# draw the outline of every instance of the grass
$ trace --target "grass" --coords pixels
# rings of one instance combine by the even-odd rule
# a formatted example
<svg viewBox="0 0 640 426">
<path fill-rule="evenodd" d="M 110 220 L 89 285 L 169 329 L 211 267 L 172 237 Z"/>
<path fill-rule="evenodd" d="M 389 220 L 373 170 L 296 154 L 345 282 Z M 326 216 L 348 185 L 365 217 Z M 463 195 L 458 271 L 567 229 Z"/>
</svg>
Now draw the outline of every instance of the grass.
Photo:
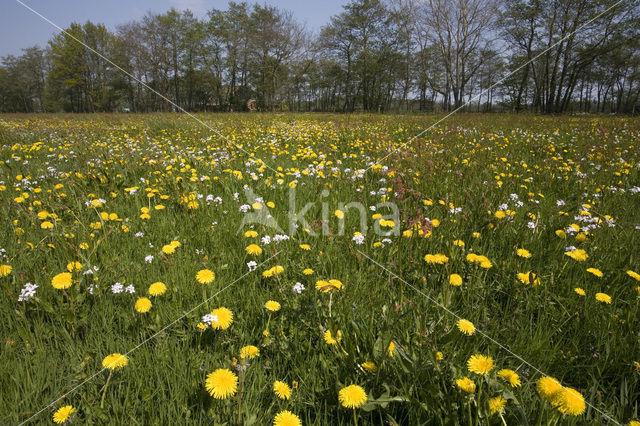
<svg viewBox="0 0 640 426">
<path fill-rule="evenodd" d="M 0 354 L 0 419 L 4 423 L 50 423 L 54 411 L 65 404 L 74 406 L 73 422 L 91 424 L 269 424 L 282 409 L 296 413 L 304 424 L 353 424 L 354 411 L 340 406 L 338 392 L 354 383 L 365 388 L 369 401 L 355 411 L 359 424 L 545 424 L 625 423 L 638 418 L 640 386 L 639 284 L 627 271 L 639 272 L 640 123 L 633 118 L 592 116 L 460 115 L 447 119 L 405 147 L 405 141 L 437 121 L 437 116 L 262 114 L 197 115 L 232 141 L 229 145 L 191 119 L 178 115 L 76 115 L 0 116 L 0 248 L 5 250 L 0 262 L 13 268 L 1 281 L 0 316 L 5 344 Z M 253 225 L 259 236 L 247 239 L 243 224 L 246 184 L 263 199 L 262 203 L 286 233 L 292 181 L 295 185 L 296 211 L 312 203 L 290 239 L 267 244 L 260 238 L 277 234 L 268 226 Z M 544 373 L 583 394 L 586 411 L 578 416 L 562 414 L 536 392 L 536 382 Z M 207 374 L 224 367 L 241 376 L 241 389 L 231 398 L 216 401 L 204 388 Z M 359 224 L 356 209 L 346 210 L 343 235 L 333 211 L 350 202 L 360 202 L 367 210 L 368 231 L 361 245 L 353 238 Z M 234 312 L 233 324 L 226 330 L 199 329 L 200 318 L 221 305 Z M 399 212 L 388 236 L 375 234 L 373 214 L 393 212 L 378 202 L 394 203 Z M 467 360 L 474 354 L 491 355 L 496 367 L 485 377 L 468 371 Z M 51 280 L 74 260 L 83 266 L 73 273 L 74 284 L 63 292 L 52 287 Z M 112 353 L 128 354 L 129 364 L 113 373 L 105 392 L 109 370 L 101 370 L 103 358 Z M 290 400 L 278 399 L 271 388 L 277 379 L 294 387 Z M 317 280 L 340 279 L 343 289 L 325 294 L 315 288 Z M 495 374 L 500 369 L 516 370 L 522 385 L 514 388 Z M 194 275 L 204 267 L 216 273 L 213 284 L 199 285 Z M 469 252 L 487 256 L 493 267 L 485 269 L 466 260 Z M 478 331 L 469 337 L 455 327 L 459 317 L 470 320 Z M 258 346 L 261 355 L 249 362 L 238 355 L 244 345 Z M 147 314 L 135 312 L 135 300 L 146 295 L 154 304 Z M 478 386 L 473 394 L 462 392 L 455 381 L 468 376 Z M 159 280 L 168 286 L 166 294 L 147 296 L 147 286 Z M 564 254 L 570 246 L 585 250 L 589 257 L 581 263 Z M 501 396 L 507 401 L 503 411 L 490 415 L 489 399 Z M 34 298 L 17 301 L 26 282 L 38 284 Z M 530 272 L 540 278 L 541 285 L 524 285 L 516 275 Z M 326 330 L 343 335 L 338 345 L 328 345 L 322 337 Z M 111 292 L 116 282 L 135 286 L 135 294 Z M 446 264 L 427 264 L 425 254 L 446 254 Z M 274 277 L 263 277 L 262 271 L 279 264 L 285 271 Z M 264 250 L 260 256 L 247 255 L 244 248 L 254 242 Z M 266 300 L 276 300 L 283 306 L 277 313 L 265 310 Z M 182 243 L 171 255 L 160 250 L 173 240 Z M 453 272 L 463 277 L 460 288 L 447 284 Z M 580 229 L 561 238 L 555 233 L 574 224 Z M 610 296 L 611 304 L 596 301 L 596 292 Z M 307 287 L 300 295 L 291 290 L 297 281 Z M 518 257 L 518 248 L 528 249 L 531 258 Z M 366 361 L 376 363 L 372 373 L 361 366 Z M 594 276 L 587 268 L 599 268 L 604 277 Z M 118 214 L 110 221 L 100 216 L 102 212 Z M 324 223 L 325 235 L 312 236 Z M 86 204 L 104 198 L 104 206 Z M 249 273 L 249 261 L 261 264 Z M 381 165 L 353 177 L 381 160 Z"/>
</svg>

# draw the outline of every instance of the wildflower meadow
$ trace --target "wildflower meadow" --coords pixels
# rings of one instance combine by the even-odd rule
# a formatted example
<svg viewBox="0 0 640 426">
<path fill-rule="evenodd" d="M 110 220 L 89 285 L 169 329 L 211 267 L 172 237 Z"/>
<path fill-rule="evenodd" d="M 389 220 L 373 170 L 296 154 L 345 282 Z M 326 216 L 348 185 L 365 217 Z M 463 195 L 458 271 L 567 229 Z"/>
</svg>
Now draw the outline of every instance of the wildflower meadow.
<svg viewBox="0 0 640 426">
<path fill-rule="evenodd" d="M 0 326 L 0 423 L 31 424 L 400 425 L 539 425 L 638 424 L 640 413 L 640 121 L 616 116 L 457 115 L 438 123 L 439 115 L 197 114 L 199 122 L 185 115 L 168 114 L 5 115 L 0 118 Z"/>
</svg>

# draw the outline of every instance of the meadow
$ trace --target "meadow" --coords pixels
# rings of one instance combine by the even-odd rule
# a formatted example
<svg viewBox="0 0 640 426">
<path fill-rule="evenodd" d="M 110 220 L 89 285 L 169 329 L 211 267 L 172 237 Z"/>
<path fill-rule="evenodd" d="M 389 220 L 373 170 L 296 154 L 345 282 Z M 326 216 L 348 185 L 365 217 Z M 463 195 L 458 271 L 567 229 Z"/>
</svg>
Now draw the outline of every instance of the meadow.
<svg viewBox="0 0 640 426">
<path fill-rule="evenodd" d="M 0 423 L 5 424 L 98 424 L 335 425 L 339 424 L 440 425 L 528 425 L 637 424 L 640 416 L 640 123 L 636 117 L 456 114 L 405 145 L 408 140 L 441 118 L 434 115 L 201 114 L 197 117 L 228 140 L 187 116 L 174 114 L 134 115 L 91 115 L 0 115 L 0 331 Z M 357 208 L 345 208 L 348 203 L 365 206 L 366 230 Z"/>
</svg>

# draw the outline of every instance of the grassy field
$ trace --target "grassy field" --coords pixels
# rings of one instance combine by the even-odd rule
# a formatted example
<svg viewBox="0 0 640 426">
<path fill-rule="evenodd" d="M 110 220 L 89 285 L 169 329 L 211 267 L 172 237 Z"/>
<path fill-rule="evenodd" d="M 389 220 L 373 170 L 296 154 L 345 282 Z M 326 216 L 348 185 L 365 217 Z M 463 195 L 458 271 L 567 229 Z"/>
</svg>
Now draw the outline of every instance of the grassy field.
<svg viewBox="0 0 640 426">
<path fill-rule="evenodd" d="M 594 116 L 464 115 L 450 117 L 404 147 L 403 143 L 438 120 L 437 116 L 247 115 L 198 115 L 228 141 L 185 115 L 0 116 L 0 317 L 3 345 L 0 354 L 0 423 L 50 424 L 54 420 L 85 424 L 289 424 L 448 424 L 627 424 L 640 417 L 640 120 L 631 118 Z"/>
</svg>

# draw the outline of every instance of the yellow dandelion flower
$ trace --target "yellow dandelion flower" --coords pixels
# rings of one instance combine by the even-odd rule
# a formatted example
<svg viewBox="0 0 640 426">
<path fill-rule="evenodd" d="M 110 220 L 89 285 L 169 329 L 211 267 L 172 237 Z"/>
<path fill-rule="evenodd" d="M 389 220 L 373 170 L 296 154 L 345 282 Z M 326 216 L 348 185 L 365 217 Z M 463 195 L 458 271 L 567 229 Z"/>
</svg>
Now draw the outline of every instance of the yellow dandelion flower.
<svg viewBox="0 0 640 426">
<path fill-rule="evenodd" d="M 260 351 L 257 347 L 252 345 L 247 345 L 249 346 L 245 346 L 240 349 L 240 358 L 243 359 L 253 359 L 259 356 L 260 355 Z"/>
<path fill-rule="evenodd" d="M 52 278 L 51 285 L 56 289 L 65 289 L 69 288 L 72 284 L 72 276 L 70 272 L 65 272 L 56 275 Z"/>
<path fill-rule="evenodd" d="M 250 255 L 256 256 L 262 254 L 262 249 L 256 244 L 251 244 L 245 248 L 246 253 Z"/>
<path fill-rule="evenodd" d="M 310 268 L 306 268 L 301 272 L 305 275 L 312 275 L 314 272 L 314 270 Z"/>
<path fill-rule="evenodd" d="M 81 263 L 76 261 L 75 261 L 68 263 L 66 267 L 69 272 L 80 271 L 82 267 Z"/>
<path fill-rule="evenodd" d="M 464 377 L 464 378 L 456 380 L 456 385 L 463 391 L 467 393 L 474 393 L 476 389 L 476 385 L 472 380 L 467 377 Z"/>
<path fill-rule="evenodd" d="M 149 295 L 154 296 L 158 296 L 163 294 L 166 292 L 167 288 L 165 284 L 161 282 L 155 282 L 149 286 L 148 291 Z"/>
<path fill-rule="evenodd" d="M 137 299 L 134 306 L 135 310 L 139 313 L 146 313 L 151 309 L 152 305 L 151 301 L 146 297 L 142 297 Z"/>
<path fill-rule="evenodd" d="M 343 407 L 348 408 L 353 408 L 353 409 L 361 407 L 367 400 L 367 395 L 364 389 L 357 385 L 350 385 L 340 390 L 338 397 L 339 401 Z"/>
<path fill-rule="evenodd" d="M 120 369 L 128 365 L 128 357 L 124 355 L 118 353 L 114 353 L 105 357 L 102 362 L 102 367 L 111 370 L 115 370 Z"/>
<path fill-rule="evenodd" d="M 612 300 L 610 296 L 604 293 L 596 293 L 595 298 L 598 302 L 601 302 L 607 304 L 611 304 L 612 302 Z"/>
<path fill-rule="evenodd" d="M 529 258 L 531 257 L 531 253 L 528 250 L 524 249 L 517 249 L 517 251 L 516 252 L 519 257 L 525 258 Z"/>
<path fill-rule="evenodd" d="M 519 387 L 521 386 L 521 382 L 518 374 L 514 371 L 510 369 L 502 369 L 497 372 L 498 376 L 506 380 L 511 386 L 512 387 Z"/>
<path fill-rule="evenodd" d="M 565 256 L 566 255 L 577 261 L 585 261 L 589 257 L 587 253 L 582 249 L 575 249 L 575 250 L 567 252 L 565 252 Z"/>
<path fill-rule="evenodd" d="M 298 416 L 287 410 L 283 410 L 274 416 L 273 426 L 302 426 L 302 422 Z"/>
<path fill-rule="evenodd" d="M 336 345 L 340 342 L 342 338 L 342 334 L 341 330 L 337 330 L 335 338 L 333 336 L 330 330 L 326 330 L 323 337 L 325 342 L 330 345 Z"/>
<path fill-rule="evenodd" d="M 494 367 L 493 360 L 491 357 L 483 355 L 477 354 L 471 356 L 467 362 L 467 366 L 470 371 L 476 374 L 480 374 L 481 375 L 489 373 Z"/>
<path fill-rule="evenodd" d="M 340 210 L 336 210 L 335 209 L 334 214 L 338 219 L 343 219 L 344 217 L 344 212 Z"/>
<path fill-rule="evenodd" d="M 602 277 L 603 275 L 602 271 L 596 268 L 588 268 L 587 271 L 588 272 L 592 274 L 597 277 Z"/>
<path fill-rule="evenodd" d="M 208 284 L 214 281 L 215 277 L 215 273 L 212 271 L 208 269 L 204 269 L 199 271 L 198 271 L 196 275 L 196 280 L 201 284 Z"/>
<path fill-rule="evenodd" d="M 216 399 L 225 399 L 236 394 L 237 388 L 238 378 L 234 373 L 227 369 L 220 368 L 209 374 L 206 379 L 205 388 L 209 393 L 212 396 Z"/>
<path fill-rule="evenodd" d="M 291 395 L 291 389 L 288 384 L 285 383 L 281 381 L 275 381 L 273 385 L 273 390 L 276 396 L 281 399 L 286 400 L 290 399 Z"/>
<path fill-rule="evenodd" d="M 321 280 L 317 281 L 316 284 L 316 289 L 324 293 L 334 290 L 338 291 L 342 289 L 343 285 L 341 281 L 334 279 L 332 279 L 327 281 Z"/>
<path fill-rule="evenodd" d="M 463 281 L 461 276 L 458 274 L 454 274 L 456 273 L 449 275 L 449 284 L 453 286 L 461 286 L 462 282 Z"/>
<path fill-rule="evenodd" d="M 476 330 L 475 326 L 472 322 L 465 319 L 461 319 L 457 321 L 457 327 L 459 331 L 466 335 L 470 336 L 474 334 Z"/>
<path fill-rule="evenodd" d="M 626 273 L 629 276 L 634 279 L 638 281 L 640 281 L 640 274 L 637 273 L 631 270 L 627 270 Z"/>
<path fill-rule="evenodd" d="M 562 385 L 553 377 L 546 376 L 540 378 L 536 383 L 536 387 L 538 392 L 544 399 L 553 404 L 555 403 L 558 394 L 562 389 Z"/>
<path fill-rule="evenodd" d="M 271 300 L 269 300 L 264 305 L 266 309 L 272 312 L 276 312 L 280 310 L 281 306 L 279 302 Z"/>
<path fill-rule="evenodd" d="M 489 404 L 490 414 L 492 415 L 496 413 L 502 413 L 507 402 L 502 396 L 498 396 L 493 398 L 489 399 Z"/>
<path fill-rule="evenodd" d="M 558 410 L 564 414 L 575 416 L 579 416 L 585 412 L 586 406 L 583 395 L 576 390 L 568 387 L 563 387 L 559 393 L 556 402 Z"/>
<path fill-rule="evenodd" d="M 371 372 L 371 373 L 375 371 L 376 367 L 375 363 L 368 361 L 361 363 L 361 367 L 365 369 L 366 371 Z"/>
<path fill-rule="evenodd" d="M 5 264 L 4 265 L 0 265 L 0 277 L 5 277 L 12 273 L 12 266 Z"/>
<path fill-rule="evenodd" d="M 390 341 L 390 342 L 387 349 L 388 354 L 390 357 L 394 357 L 395 353 L 395 346 L 396 346 L 394 342 L 392 341 Z"/>
<path fill-rule="evenodd" d="M 256 231 L 252 230 L 249 230 L 245 232 L 244 235 L 246 238 L 254 238 L 258 236 L 258 233 Z"/>
<path fill-rule="evenodd" d="M 173 245 L 167 244 L 168 245 L 164 245 L 161 250 L 164 254 L 171 254 L 175 253 L 176 246 L 175 248 Z"/>
<path fill-rule="evenodd" d="M 211 328 L 218 330 L 226 330 L 230 326 L 233 321 L 233 314 L 231 310 L 225 307 L 220 307 L 213 310 L 210 314 L 216 318 L 218 320 L 211 323 Z"/>
<path fill-rule="evenodd" d="M 586 294 L 585 290 L 579 287 L 575 287 L 577 288 L 574 288 L 574 292 L 579 295 L 581 296 L 585 296 Z"/>
<path fill-rule="evenodd" d="M 67 422 L 72 414 L 76 412 L 76 410 L 72 405 L 68 405 L 60 408 L 53 414 L 53 421 L 57 424 L 61 424 Z"/>
<path fill-rule="evenodd" d="M 443 264 L 448 263 L 449 259 L 446 255 L 442 254 L 426 254 L 424 257 L 425 262 L 429 264 Z"/>
</svg>

